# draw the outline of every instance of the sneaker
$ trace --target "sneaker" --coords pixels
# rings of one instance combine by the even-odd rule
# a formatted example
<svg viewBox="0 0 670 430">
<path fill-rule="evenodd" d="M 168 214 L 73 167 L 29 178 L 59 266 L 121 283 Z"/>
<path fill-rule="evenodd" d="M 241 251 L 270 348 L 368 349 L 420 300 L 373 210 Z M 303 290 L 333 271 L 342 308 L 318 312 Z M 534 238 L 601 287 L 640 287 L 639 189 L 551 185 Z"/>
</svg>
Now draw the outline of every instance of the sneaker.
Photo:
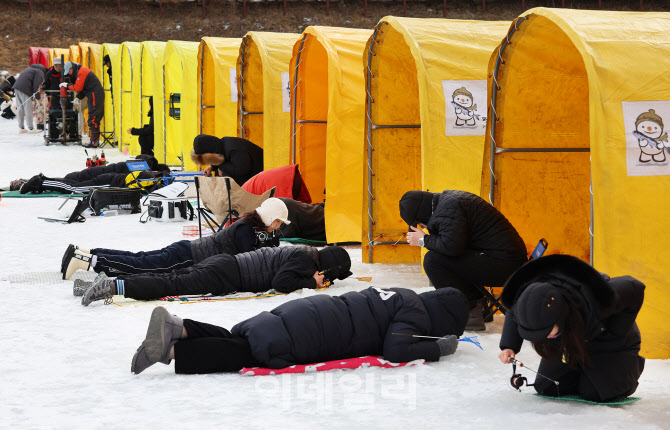
<svg viewBox="0 0 670 430">
<path fill-rule="evenodd" d="M 43 192 L 42 184 L 43 182 L 43 176 L 40 174 L 32 177 L 20 187 L 20 194 L 35 193 L 39 193 Z"/>
<path fill-rule="evenodd" d="M 88 288 L 92 286 L 93 282 L 87 281 L 85 281 L 81 279 L 77 279 L 74 281 L 73 290 L 73 295 L 76 296 L 83 296 L 85 292 Z"/>
<path fill-rule="evenodd" d="M 19 133 L 24 134 L 22 133 L 26 133 L 29 131 L 25 130 L 27 129 L 21 128 L 19 129 Z"/>
<path fill-rule="evenodd" d="M 18 180 L 11 181 L 10 184 L 9 190 L 11 191 L 15 191 L 20 190 L 21 186 L 27 182 L 29 181 L 26 179 L 16 179 Z"/>
<path fill-rule="evenodd" d="M 82 297 L 82 301 L 81 302 L 83 306 L 87 306 L 94 301 L 103 300 L 105 304 L 111 304 L 113 301 L 114 280 L 110 279 L 106 276 L 101 276 L 97 282 L 94 281 L 91 286 L 87 288 Z"/>
<path fill-rule="evenodd" d="M 93 142 L 85 143 L 87 144 L 82 143 L 82 146 L 86 148 L 98 148 L 99 146 L 98 142 L 96 141 L 97 142 Z"/>
</svg>

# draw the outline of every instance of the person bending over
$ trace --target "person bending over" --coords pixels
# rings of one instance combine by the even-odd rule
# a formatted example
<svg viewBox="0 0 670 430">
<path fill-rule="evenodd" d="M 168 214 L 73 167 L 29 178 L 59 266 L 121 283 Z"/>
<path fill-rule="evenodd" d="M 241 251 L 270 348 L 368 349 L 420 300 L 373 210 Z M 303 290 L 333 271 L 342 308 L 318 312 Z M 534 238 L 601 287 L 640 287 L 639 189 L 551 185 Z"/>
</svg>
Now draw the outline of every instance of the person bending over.
<svg viewBox="0 0 670 430">
<path fill-rule="evenodd" d="M 288 219 L 292 222 L 282 225 L 280 228 L 281 237 L 288 238 L 297 238 L 309 240 L 326 241 L 325 221 L 324 212 L 324 204 L 310 204 L 287 198 L 279 197 L 279 199 L 285 203 L 288 209 Z"/>
<path fill-rule="evenodd" d="M 253 176 L 263 170 L 263 149 L 245 139 L 234 137 L 224 137 L 220 139 L 214 136 L 202 134 L 195 137 L 191 157 L 193 162 L 202 166 L 211 165 L 204 170 L 205 176 L 209 176 L 213 170 L 217 171 L 218 175 L 231 177 L 238 185 L 242 185 Z"/>
<path fill-rule="evenodd" d="M 247 214 L 229 226 L 212 235 L 193 240 L 185 240 L 179 241 L 159 250 L 135 252 L 98 248 L 88 250 L 69 245 L 62 259 L 61 270 L 64 279 L 69 280 L 77 270 L 88 270 L 92 268 L 95 272 L 113 276 L 147 273 L 167 273 L 199 263 L 212 256 L 219 254 L 233 255 L 254 250 L 264 246 L 278 246 L 278 240 L 259 240 L 259 232 L 273 233 L 284 223 L 289 223 L 287 208 L 280 199 L 270 198 L 263 202 L 260 207 Z M 75 281 L 74 295 L 82 295 L 85 283 Z M 279 239 L 273 235 L 266 236 Z"/>
<path fill-rule="evenodd" d="M 644 300 L 644 284 L 630 276 L 612 278 L 600 273 L 576 257 L 565 255 L 553 255 L 529 261 L 507 281 L 502 294 L 503 303 L 508 307 L 500 343 L 500 361 L 507 363 L 519 353 L 524 339 L 530 341 L 538 354 L 542 357 L 538 372 L 546 377 L 559 382 L 559 386 L 541 377 L 536 378 L 534 387 L 538 393 L 551 396 L 577 394 L 587 400 L 601 402 L 633 394 L 638 386 L 638 380 L 644 368 L 645 359 L 639 355 L 641 336 L 635 320 Z"/>
<path fill-rule="evenodd" d="M 428 251 L 425 256 L 423 266 L 428 278 L 436 288 L 453 287 L 463 292 L 470 301 L 471 308 L 470 318 L 466 330 L 485 330 L 485 323 L 482 315 L 484 296 L 481 290 L 485 287 L 501 287 L 510 275 L 527 261 L 527 252 L 524 242 L 510 222 L 494 207 L 476 195 L 468 192 L 455 190 L 446 190 L 440 194 L 420 191 L 410 191 L 404 194 L 399 204 L 401 217 L 410 227 L 411 231 L 406 235 L 410 245 L 425 247 Z M 428 228 L 428 235 L 420 228 Z"/>
<path fill-rule="evenodd" d="M 436 361 L 455 352 L 467 319 L 468 304 L 462 293 L 450 287 L 417 295 L 413 290 L 401 288 L 382 289 L 371 287 L 360 292 L 351 292 L 338 296 L 319 295 L 293 300 L 237 324 L 229 331 L 224 328 L 171 315 L 161 306 L 153 310 L 146 337 L 131 360 L 131 373 L 138 374 L 157 362 L 168 364 L 174 358 L 176 374 L 197 374 L 240 371 L 244 367 L 258 367 L 277 368 L 371 355 L 382 355 L 384 359 L 393 362 L 406 362 L 418 359 Z M 440 337 L 436 341 L 410 335 Z"/>
<path fill-rule="evenodd" d="M 312 247 L 292 246 L 290 247 L 264 247 L 257 250 L 234 255 L 220 254 L 210 257 L 195 265 L 168 273 L 121 276 L 114 280 L 101 276 L 85 291 L 82 300 L 82 305 L 87 306 L 92 302 L 98 300 L 109 300 L 114 295 L 121 295 L 138 300 L 150 300 L 170 296 L 207 294 L 224 295 L 236 292 L 263 292 L 271 289 L 287 294 L 299 289 L 323 287 L 326 281 L 346 278 L 351 275 L 350 269 L 351 263 L 348 253 L 342 248 L 334 246 L 318 250 Z"/>
</svg>

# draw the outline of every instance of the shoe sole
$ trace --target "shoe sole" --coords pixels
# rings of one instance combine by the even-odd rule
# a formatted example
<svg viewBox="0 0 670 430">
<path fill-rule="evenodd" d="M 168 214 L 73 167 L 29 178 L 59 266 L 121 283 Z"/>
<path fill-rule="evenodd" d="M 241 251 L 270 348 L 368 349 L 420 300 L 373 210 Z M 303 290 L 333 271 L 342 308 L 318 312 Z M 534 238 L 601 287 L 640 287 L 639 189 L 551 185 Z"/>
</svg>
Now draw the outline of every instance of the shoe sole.
<svg viewBox="0 0 670 430">
<path fill-rule="evenodd" d="M 71 244 L 70 244 L 66 250 L 66 251 L 62 260 L 61 267 L 61 273 L 63 277 L 64 280 L 65 278 L 65 274 L 70 261 L 74 255 L 76 249 L 77 249 L 75 245 Z"/>
<path fill-rule="evenodd" d="M 143 343 L 145 347 L 147 356 L 151 361 L 158 362 L 162 357 L 165 346 L 165 324 L 167 317 L 169 314 L 165 308 L 161 306 L 154 309 L 152 313 L 146 337 Z"/>
</svg>

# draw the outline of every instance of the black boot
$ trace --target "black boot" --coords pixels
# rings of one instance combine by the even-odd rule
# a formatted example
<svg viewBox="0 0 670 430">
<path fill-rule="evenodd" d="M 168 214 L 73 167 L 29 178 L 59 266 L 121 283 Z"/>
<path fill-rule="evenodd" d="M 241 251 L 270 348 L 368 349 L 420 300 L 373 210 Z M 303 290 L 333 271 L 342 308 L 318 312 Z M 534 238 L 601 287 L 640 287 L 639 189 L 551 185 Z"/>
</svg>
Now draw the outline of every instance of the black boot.
<svg viewBox="0 0 670 430">
<path fill-rule="evenodd" d="M 478 300 L 474 303 L 474 307 L 471 308 L 468 316 L 468 320 L 466 324 L 465 331 L 483 331 L 486 329 L 485 322 L 483 316 L 484 302 L 484 298 Z"/>
</svg>

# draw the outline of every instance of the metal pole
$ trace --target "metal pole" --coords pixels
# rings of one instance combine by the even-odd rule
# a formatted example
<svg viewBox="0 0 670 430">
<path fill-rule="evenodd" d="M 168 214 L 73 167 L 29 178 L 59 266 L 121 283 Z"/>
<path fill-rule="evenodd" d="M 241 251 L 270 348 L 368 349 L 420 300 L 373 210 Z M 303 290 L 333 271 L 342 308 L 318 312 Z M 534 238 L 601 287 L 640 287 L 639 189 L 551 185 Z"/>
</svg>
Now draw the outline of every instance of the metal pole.
<svg viewBox="0 0 670 430">
<path fill-rule="evenodd" d="M 447 16 L 446 8 L 447 2 L 447 0 L 443 0 L 443 17 L 446 18 Z"/>
<path fill-rule="evenodd" d="M 29 18 L 32 18 L 32 0 L 29 0 Z"/>
<path fill-rule="evenodd" d="M 200 90 L 199 94 L 200 114 L 200 126 L 199 131 L 201 135 L 203 131 L 203 117 L 204 111 L 203 104 L 204 82 L 203 75 L 204 77 L 204 66 L 205 46 L 203 45 L 201 58 L 200 65 Z"/>
<path fill-rule="evenodd" d="M 120 16 L 120 5 L 121 1 L 119 0 L 117 0 L 117 15 Z"/>
<path fill-rule="evenodd" d="M 287 0 L 284 0 L 283 3 L 283 15 L 286 15 L 287 9 Z"/>
<path fill-rule="evenodd" d="M 162 0 L 159 0 L 160 17 L 162 20 L 163 16 L 163 4 Z"/>
<path fill-rule="evenodd" d="M 364 16 L 367 17 L 368 1 L 369 0 L 364 0 Z"/>
<path fill-rule="evenodd" d="M 164 164 L 167 164 L 167 157 L 166 134 L 166 128 L 167 118 L 166 109 L 168 101 L 166 100 L 165 95 L 166 86 L 165 79 L 165 65 L 163 65 L 163 108 L 164 112 L 163 123 L 163 134 Z"/>
<path fill-rule="evenodd" d="M 641 11 L 643 11 L 643 0 L 640 0 L 640 4 L 639 9 Z"/>
<path fill-rule="evenodd" d="M 240 110 L 240 137 L 245 138 L 244 121 L 244 97 L 244 71 L 245 59 L 246 43 L 249 36 L 245 36 L 242 41 L 241 47 L 240 62 L 240 73 L 239 80 L 240 92 L 238 102 Z"/>
<path fill-rule="evenodd" d="M 522 11 L 525 11 L 526 9 L 525 4 L 525 0 L 522 0 Z"/>
<path fill-rule="evenodd" d="M 206 19 L 206 0 L 202 0 L 202 19 Z"/>
<path fill-rule="evenodd" d="M 590 263 L 593 267 L 594 262 L 594 258 L 593 254 L 594 250 L 594 216 L 593 193 L 593 187 L 592 176 L 591 174 L 590 193 L 590 227 L 589 231 L 590 239 Z"/>
<path fill-rule="evenodd" d="M 296 62 L 294 70 L 294 75 L 293 96 L 291 97 L 292 117 L 292 164 L 296 164 L 296 134 L 297 96 L 298 71 L 299 67 L 301 54 L 304 43 L 307 37 L 306 33 L 301 40 L 299 48 L 296 59 Z"/>
<path fill-rule="evenodd" d="M 406 0 L 403 0 L 403 15 L 406 15 Z"/>
<path fill-rule="evenodd" d="M 77 0 L 74 0 L 74 18 L 77 19 L 77 14 L 78 16 L 77 9 Z"/>
<path fill-rule="evenodd" d="M 331 0 L 326 0 L 326 11 L 328 16 L 330 15 L 329 11 L 330 1 Z"/>
<path fill-rule="evenodd" d="M 246 8 L 247 0 L 243 0 L 243 17 L 246 18 Z"/>
<path fill-rule="evenodd" d="M 376 38 L 383 23 L 381 23 L 376 26 L 372 36 L 368 52 L 366 76 L 366 108 L 367 130 L 366 136 L 368 152 L 368 157 L 367 161 L 368 165 L 368 249 L 368 262 L 372 263 L 373 252 L 372 251 L 372 244 L 373 234 L 372 229 L 374 224 L 373 220 L 372 211 L 373 206 L 372 203 L 373 198 L 372 189 L 372 181 L 373 175 L 371 167 L 372 165 L 372 153 L 375 149 L 372 147 L 371 132 L 372 128 L 371 105 L 374 101 L 371 96 L 371 82 L 372 78 L 371 65 L 373 54 L 373 49 L 376 42 Z"/>
</svg>

